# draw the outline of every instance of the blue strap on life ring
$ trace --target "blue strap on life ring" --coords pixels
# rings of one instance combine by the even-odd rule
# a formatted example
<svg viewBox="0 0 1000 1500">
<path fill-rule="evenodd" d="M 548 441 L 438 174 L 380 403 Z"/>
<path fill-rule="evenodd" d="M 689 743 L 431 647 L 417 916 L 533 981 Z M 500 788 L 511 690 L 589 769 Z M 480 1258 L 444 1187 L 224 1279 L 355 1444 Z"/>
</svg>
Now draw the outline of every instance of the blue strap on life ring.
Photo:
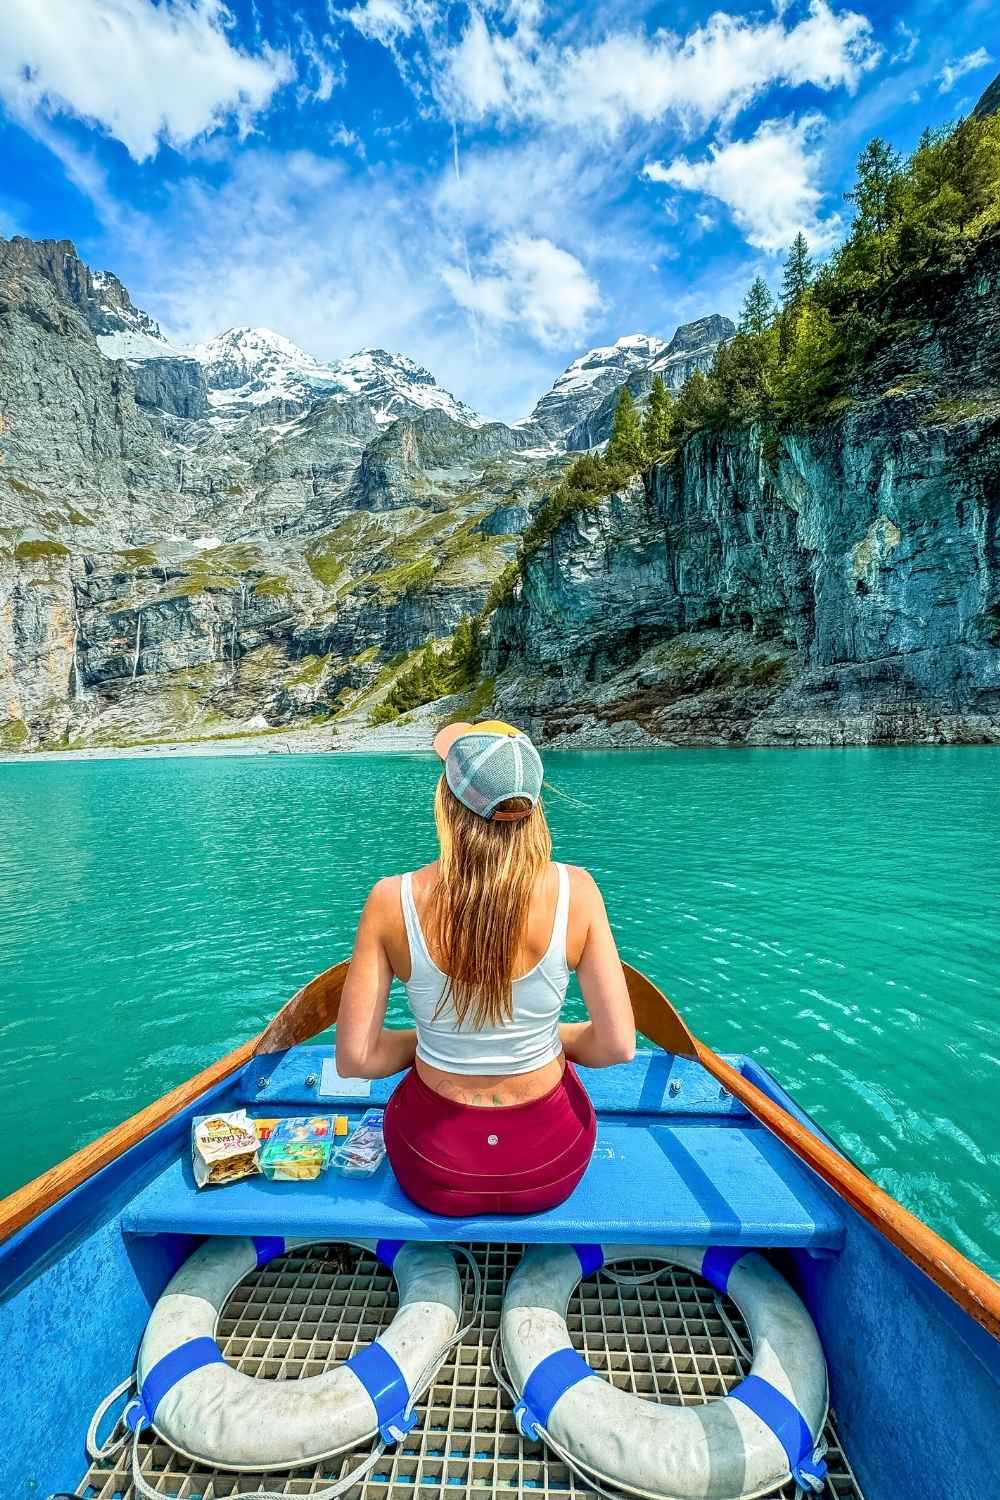
<svg viewBox="0 0 1000 1500">
<path fill-rule="evenodd" d="M 388 1350 L 376 1340 L 344 1363 L 360 1381 L 375 1407 L 381 1437 L 388 1444 L 399 1442 L 416 1424 L 417 1416 L 414 1411 L 406 1412 L 410 1395 L 404 1374 Z"/>
<path fill-rule="evenodd" d="M 826 1462 L 814 1459 L 815 1444 L 809 1427 L 799 1409 L 769 1382 L 757 1376 L 749 1375 L 728 1393 L 730 1398 L 738 1400 L 752 1411 L 775 1435 L 785 1450 L 791 1476 L 802 1489 L 821 1490 L 827 1471 Z"/>
<path fill-rule="evenodd" d="M 604 1263 L 603 1248 L 598 1244 L 575 1244 L 573 1248 L 580 1262 L 582 1279 L 601 1269 Z"/>
<path fill-rule="evenodd" d="M 405 1242 L 401 1240 L 381 1239 L 376 1242 L 374 1254 L 388 1269 L 392 1269 L 397 1254 L 403 1247 Z"/>
<path fill-rule="evenodd" d="M 130 1405 L 125 1414 L 126 1423 L 132 1431 L 150 1424 L 161 1401 L 174 1386 L 194 1371 L 209 1364 L 223 1361 L 221 1350 L 213 1338 L 204 1336 L 184 1342 L 169 1352 L 153 1365 L 144 1379 L 137 1399 Z"/>
<path fill-rule="evenodd" d="M 286 1250 L 286 1243 L 283 1237 L 273 1237 L 253 1236 L 252 1241 L 256 1255 L 256 1262 L 257 1268 L 261 1268 L 274 1259 L 284 1254 Z"/>
<path fill-rule="evenodd" d="M 722 1246 L 707 1248 L 702 1261 L 701 1272 L 704 1279 L 720 1293 L 727 1294 L 730 1275 L 735 1265 L 752 1251 L 743 1248 Z"/>
<path fill-rule="evenodd" d="M 515 1421 L 521 1435 L 530 1439 L 538 1439 L 541 1435 L 538 1429 L 547 1427 L 552 1410 L 563 1395 L 582 1380 L 596 1374 L 587 1362 L 572 1348 L 561 1348 L 542 1359 L 532 1372 L 525 1383 L 521 1399 L 514 1408 Z"/>
</svg>

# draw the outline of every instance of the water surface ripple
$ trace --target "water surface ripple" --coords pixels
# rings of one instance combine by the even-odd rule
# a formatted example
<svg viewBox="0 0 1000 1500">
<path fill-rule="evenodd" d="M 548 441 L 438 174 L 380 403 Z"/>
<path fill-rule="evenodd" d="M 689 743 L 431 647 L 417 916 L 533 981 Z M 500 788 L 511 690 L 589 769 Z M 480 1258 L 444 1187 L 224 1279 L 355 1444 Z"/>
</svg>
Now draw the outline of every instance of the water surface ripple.
<svg viewBox="0 0 1000 1500">
<path fill-rule="evenodd" d="M 1000 1019 L 998 779 L 1000 750 L 956 749 L 551 754 L 548 808 L 560 858 L 587 865 L 601 882 L 623 953 L 667 989 L 699 1035 L 719 1049 L 754 1054 L 876 1179 L 994 1274 L 1000 1271 Z M 431 757 L 335 756 L 113 761 L 0 766 L 0 1127 L 0 1193 L 20 1184 L 257 1030 L 299 984 L 346 953 L 360 906 L 373 880 L 433 856 Z"/>
</svg>

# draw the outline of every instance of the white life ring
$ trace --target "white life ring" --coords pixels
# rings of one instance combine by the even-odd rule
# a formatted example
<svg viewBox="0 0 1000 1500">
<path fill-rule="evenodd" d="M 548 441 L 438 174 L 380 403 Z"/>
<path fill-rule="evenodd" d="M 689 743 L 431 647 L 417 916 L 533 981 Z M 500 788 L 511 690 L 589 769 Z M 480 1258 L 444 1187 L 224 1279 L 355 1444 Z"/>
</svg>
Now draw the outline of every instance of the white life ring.
<svg viewBox="0 0 1000 1500">
<path fill-rule="evenodd" d="M 176 1273 L 155 1306 L 142 1341 L 137 1368 L 138 1400 L 125 1417 L 132 1428 L 149 1423 L 157 1434 L 188 1458 L 234 1470 L 277 1470 L 329 1458 L 381 1434 L 387 1442 L 398 1440 L 416 1418 L 403 1412 L 447 1348 L 458 1326 L 462 1303 L 461 1283 L 454 1255 L 444 1244 L 361 1241 L 347 1242 L 376 1253 L 391 1268 L 397 1285 L 399 1308 L 390 1326 L 370 1345 L 342 1365 L 316 1376 L 287 1381 L 257 1379 L 225 1363 L 215 1337 L 218 1319 L 232 1290 L 250 1271 L 278 1255 L 315 1241 L 288 1239 L 215 1238 L 200 1246 Z"/>
<path fill-rule="evenodd" d="M 809 1314 L 791 1287 L 761 1255 L 734 1248 L 595 1246 L 535 1246 L 528 1249 L 510 1280 L 503 1304 L 501 1334 L 504 1361 L 520 1399 L 514 1415 L 524 1436 L 541 1436 L 606 1484 L 655 1500 L 754 1500 L 793 1478 L 806 1490 L 823 1488 L 822 1435 L 828 1408 L 827 1370 L 820 1342 Z M 642 1257 L 683 1265 L 732 1297 L 746 1319 L 753 1345 L 752 1373 L 726 1397 L 695 1406 L 663 1406 L 615 1388 L 588 1366 L 571 1344 L 566 1319 L 569 1299 L 582 1277 L 612 1261 Z"/>
</svg>

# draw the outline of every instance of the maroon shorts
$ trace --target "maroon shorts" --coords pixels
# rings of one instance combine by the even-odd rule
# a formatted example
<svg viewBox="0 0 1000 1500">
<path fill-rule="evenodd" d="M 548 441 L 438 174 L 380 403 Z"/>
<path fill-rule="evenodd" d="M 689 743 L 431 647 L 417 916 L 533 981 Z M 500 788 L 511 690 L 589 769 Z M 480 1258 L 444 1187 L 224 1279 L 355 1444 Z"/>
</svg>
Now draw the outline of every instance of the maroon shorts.
<svg viewBox="0 0 1000 1500">
<path fill-rule="evenodd" d="M 384 1115 L 384 1132 L 388 1156 L 400 1186 L 413 1201 L 432 1213 L 453 1216 L 536 1213 L 552 1208 L 570 1195 L 588 1166 L 595 1144 L 596 1122 L 593 1106 L 571 1063 L 558 1084 L 543 1097 L 521 1104 L 493 1107 L 472 1106 L 452 1101 L 435 1092 L 411 1069 L 390 1098 Z"/>
</svg>

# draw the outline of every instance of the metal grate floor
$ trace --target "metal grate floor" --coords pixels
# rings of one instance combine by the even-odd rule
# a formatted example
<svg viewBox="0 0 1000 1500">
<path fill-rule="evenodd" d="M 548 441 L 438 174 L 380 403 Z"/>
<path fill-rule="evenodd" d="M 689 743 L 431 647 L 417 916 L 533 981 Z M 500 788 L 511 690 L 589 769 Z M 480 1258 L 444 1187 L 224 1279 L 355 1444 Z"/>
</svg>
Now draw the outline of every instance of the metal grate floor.
<svg viewBox="0 0 1000 1500">
<path fill-rule="evenodd" d="M 398 1448 L 389 1450 L 374 1471 L 348 1491 L 349 1500 L 451 1499 L 457 1495 L 538 1494 L 541 1500 L 593 1500 L 594 1492 L 540 1445 L 525 1443 L 517 1434 L 506 1397 L 499 1391 L 490 1367 L 490 1349 L 499 1324 L 503 1291 L 522 1250 L 513 1244 L 472 1246 L 484 1278 L 479 1322 L 446 1360 L 420 1404 L 421 1422 Z M 291 1379 L 317 1374 L 368 1344 L 392 1319 L 396 1303 L 393 1277 L 372 1255 L 332 1244 L 289 1253 L 252 1273 L 231 1293 L 217 1333 L 225 1358 L 239 1369 L 258 1378 Z M 750 1369 L 719 1312 L 719 1299 L 708 1285 L 680 1268 L 671 1268 L 655 1281 L 633 1286 L 617 1285 L 601 1275 L 583 1282 L 569 1305 L 568 1323 L 574 1343 L 591 1365 L 616 1385 L 664 1403 L 698 1403 L 723 1395 Z M 301 1470 L 239 1475 L 194 1464 L 154 1437 L 140 1446 L 143 1476 L 159 1493 L 187 1500 L 208 1500 L 266 1488 L 305 1498 L 355 1467 L 365 1450 Z M 127 1453 L 113 1464 L 91 1467 L 76 1492 L 89 1500 L 134 1500 Z M 864 1500 L 830 1421 L 827 1429 L 829 1474 L 825 1500 Z M 722 1302 L 737 1337 L 748 1344 L 746 1328 L 732 1301 Z M 650 1262 L 615 1266 L 617 1272 L 642 1274 Z M 794 1500 L 793 1484 L 774 1492 L 782 1500 Z"/>
</svg>

